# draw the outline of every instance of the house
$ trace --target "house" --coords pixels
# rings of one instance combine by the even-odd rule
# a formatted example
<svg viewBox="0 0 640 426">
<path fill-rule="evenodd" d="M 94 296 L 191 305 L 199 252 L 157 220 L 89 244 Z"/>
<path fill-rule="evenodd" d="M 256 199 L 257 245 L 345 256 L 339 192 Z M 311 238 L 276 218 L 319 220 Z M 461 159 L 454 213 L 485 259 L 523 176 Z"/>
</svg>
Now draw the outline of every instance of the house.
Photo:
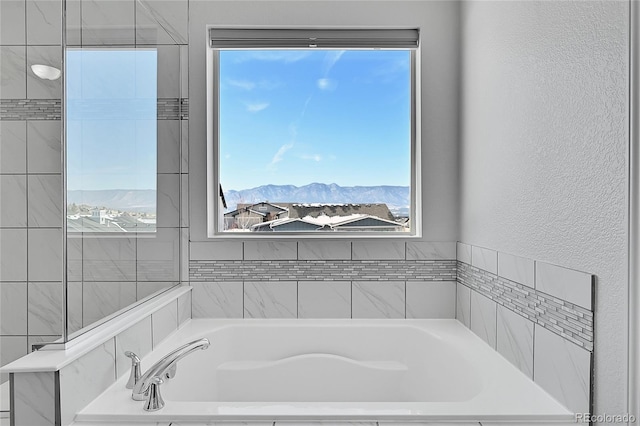
<svg viewBox="0 0 640 426">
<path fill-rule="evenodd" d="M 225 214 L 225 230 L 250 230 L 254 232 L 307 232 L 323 230 L 330 231 L 404 231 L 408 229 L 403 223 L 397 222 L 385 203 L 358 204 L 352 203 L 282 203 L 274 204 L 266 201 L 254 204 L 239 204 L 237 209 Z"/>
</svg>

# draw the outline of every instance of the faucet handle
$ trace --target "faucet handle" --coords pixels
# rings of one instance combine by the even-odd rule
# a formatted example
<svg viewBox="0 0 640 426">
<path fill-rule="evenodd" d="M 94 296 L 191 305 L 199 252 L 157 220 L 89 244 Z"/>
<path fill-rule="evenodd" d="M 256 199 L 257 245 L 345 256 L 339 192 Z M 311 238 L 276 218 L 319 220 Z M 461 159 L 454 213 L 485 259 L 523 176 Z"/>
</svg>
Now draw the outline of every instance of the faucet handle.
<svg viewBox="0 0 640 426">
<path fill-rule="evenodd" d="M 156 411 L 164 407 L 165 403 L 160 393 L 160 385 L 164 382 L 161 378 L 156 376 L 151 379 L 150 388 L 149 386 L 148 397 L 144 409 L 146 411 Z"/>
<path fill-rule="evenodd" d="M 139 357 L 135 353 L 127 350 L 124 354 L 132 360 L 132 364 L 130 374 L 130 376 L 126 385 L 126 389 L 133 389 L 134 385 L 137 383 L 141 376 L 141 362 Z"/>
</svg>

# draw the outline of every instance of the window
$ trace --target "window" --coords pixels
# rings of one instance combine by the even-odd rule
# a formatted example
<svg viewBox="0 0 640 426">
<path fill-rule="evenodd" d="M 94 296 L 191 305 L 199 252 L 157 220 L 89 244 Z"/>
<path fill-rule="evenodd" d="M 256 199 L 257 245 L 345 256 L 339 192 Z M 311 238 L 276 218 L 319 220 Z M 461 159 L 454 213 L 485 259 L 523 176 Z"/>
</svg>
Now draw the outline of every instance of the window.
<svg viewBox="0 0 640 426">
<path fill-rule="evenodd" d="M 255 30 L 222 29 L 210 29 L 209 75 L 209 130 L 211 158 L 209 165 L 211 196 L 210 228 L 215 224 L 213 235 L 279 235 L 298 234 L 382 235 L 405 236 L 418 234 L 418 145 L 416 141 L 416 66 L 417 30 Z"/>
<path fill-rule="evenodd" d="M 67 50 L 66 108 L 67 150 L 67 224 L 69 232 L 99 233 L 104 232 L 156 232 L 157 128 L 157 51 L 153 49 L 132 49 L 83 48 Z"/>
</svg>

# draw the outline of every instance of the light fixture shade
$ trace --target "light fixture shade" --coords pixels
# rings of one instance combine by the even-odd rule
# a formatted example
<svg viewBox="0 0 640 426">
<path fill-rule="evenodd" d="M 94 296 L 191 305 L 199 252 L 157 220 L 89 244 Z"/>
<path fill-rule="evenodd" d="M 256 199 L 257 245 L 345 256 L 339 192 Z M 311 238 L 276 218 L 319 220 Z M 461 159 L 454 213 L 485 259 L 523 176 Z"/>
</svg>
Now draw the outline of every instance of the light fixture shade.
<svg viewBox="0 0 640 426">
<path fill-rule="evenodd" d="M 61 77 L 61 71 L 57 68 L 51 66 L 39 64 L 35 64 L 31 66 L 31 68 L 34 74 L 38 77 L 42 79 L 51 80 L 55 80 Z"/>
</svg>

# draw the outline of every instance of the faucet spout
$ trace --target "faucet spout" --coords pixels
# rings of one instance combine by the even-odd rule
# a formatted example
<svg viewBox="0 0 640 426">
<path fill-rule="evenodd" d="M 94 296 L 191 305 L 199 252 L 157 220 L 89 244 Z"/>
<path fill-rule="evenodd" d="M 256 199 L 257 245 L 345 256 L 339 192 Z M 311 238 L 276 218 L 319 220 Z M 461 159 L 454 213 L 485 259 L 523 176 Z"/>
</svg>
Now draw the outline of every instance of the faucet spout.
<svg viewBox="0 0 640 426">
<path fill-rule="evenodd" d="M 132 393 L 132 399 L 137 400 L 146 400 L 145 395 L 149 390 L 154 378 L 161 378 L 163 377 L 170 378 L 174 376 L 177 362 L 191 353 L 199 349 L 204 350 L 210 346 L 209 339 L 202 338 L 183 345 L 165 356 L 148 369 L 140 378 L 134 386 Z"/>
</svg>

